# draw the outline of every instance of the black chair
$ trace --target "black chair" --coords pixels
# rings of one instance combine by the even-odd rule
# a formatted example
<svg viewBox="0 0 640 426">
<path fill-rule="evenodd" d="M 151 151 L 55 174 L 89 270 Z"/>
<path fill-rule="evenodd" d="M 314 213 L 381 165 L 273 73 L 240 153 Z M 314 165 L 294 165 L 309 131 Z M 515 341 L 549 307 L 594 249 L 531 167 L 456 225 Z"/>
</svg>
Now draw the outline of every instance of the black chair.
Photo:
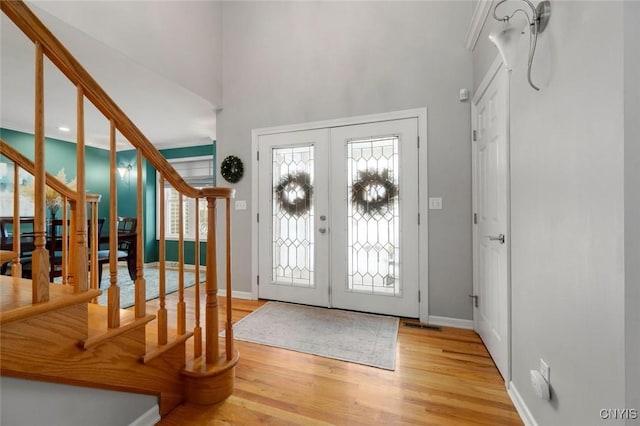
<svg viewBox="0 0 640 426">
<path fill-rule="evenodd" d="M 119 217 L 117 231 L 118 229 L 117 261 L 126 261 L 129 275 L 132 281 L 136 279 L 136 234 L 137 218 L 133 217 Z M 98 250 L 98 267 L 99 283 L 102 281 L 102 275 L 103 265 L 109 263 L 110 249 Z M 103 242 L 107 242 L 108 240 L 103 239 Z"/>
<path fill-rule="evenodd" d="M 67 225 L 68 235 L 70 232 L 69 227 L 69 223 L 59 219 L 54 219 L 47 222 L 47 233 L 46 246 L 49 252 L 50 271 L 49 276 L 50 281 L 53 282 L 54 278 L 62 276 L 62 264 L 63 242 L 62 238 L 63 234 L 63 227 Z M 32 260 L 29 252 L 27 255 L 21 256 L 21 262 L 23 265 L 22 274 L 23 278 L 32 279 Z M 105 222 L 105 218 L 99 218 L 97 223 L 98 237 L 99 239 L 102 228 Z M 91 241 L 90 237 L 91 221 L 87 221 L 87 238 L 90 254 L 90 249 Z"/>
</svg>

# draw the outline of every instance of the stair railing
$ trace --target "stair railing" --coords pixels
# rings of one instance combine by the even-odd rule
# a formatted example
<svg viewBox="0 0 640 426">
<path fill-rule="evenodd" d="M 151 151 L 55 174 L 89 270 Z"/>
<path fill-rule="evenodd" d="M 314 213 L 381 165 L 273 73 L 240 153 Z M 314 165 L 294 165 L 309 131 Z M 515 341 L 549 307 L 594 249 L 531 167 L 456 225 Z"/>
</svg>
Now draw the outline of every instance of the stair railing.
<svg viewBox="0 0 640 426">
<path fill-rule="evenodd" d="M 33 303 L 49 300 L 49 284 L 53 270 L 52 263 L 56 252 L 60 252 L 61 260 L 60 265 L 62 283 L 76 285 L 76 278 L 79 274 L 69 260 L 74 259 L 77 252 L 79 243 L 75 233 L 66 226 L 61 226 L 62 235 L 57 235 L 60 240 L 60 249 L 43 246 L 48 261 L 37 266 L 43 269 L 36 271 L 36 265 L 31 264 L 32 281 L 45 280 L 45 285 L 34 283 Z M 5 141 L 0 138 L 0 153 L 13 162 L 14 175 L 13 184 L 13 218 L 12 237 L 13 251 L 16 256 L 12 261 L 11 270 L 11 275 L 15 277 L 21 277 L 23 273 L 23 266 L 21 262 L 22 242 L 20 199 L 21 188 L 19 174 L 21 169 L 34 176 L 36 165 L 16 150 Z M 58 194 L 61 199 L 62 213 L 62 224 L 69 223 L 74 226 L 74 217 L 80 198 L 84 198 L 96 220 L 91 220 L 90 239 L 90 245 L 93 249 L 98 246 L 97 224 L 97 209 L 102 195 L 96 194 L 87 194 L 83 197 L 76 191 L 72 189 L 52 175 L 45 173 L 45 185 Z M 53 221 L 48 222 L 43 208 L 34 207 L 33 234 L 35 234 L 36 224 L 39 220 L 44 221 L 45 237 L 53 231 Z M 91 258 L 91 271 L 97 273 L 97 266 L 92 264 L 97 261 L 97 255 Z M 91 288 L 98 288 L 97 278 L 91 278 Z M 83 291 L 76 286 L 76 292 Z"/>
<path fill-rule="evenodd" d="M 71 206 L 72 222 L 72 239 L 76 238 L 76 252 L 72 253 L 76 260 L 74 280 L 77 291 L 87 291 L 87 261 L 86 226 L 79 226 L 86 222 L 84 152 L 84 98 L 88 99 L 110 122 L 110 192 L 109 197 L 111 218 L 117 217 L 117 200 L 115 152 L 116 130 L 137 150 L 137 248 L 135 317 L 138 321 L 145 322 L 153 318 L 145 313 L 145 281 L 143 273 L 143 194 L 142 169 L 143 157 L 161 175 L 161 182 L 166 181 L 184 197 L 206 200 L 208 225 L 206 257 L 205 352 L 187 364 L 188 381 L 196 388 L 200 386 L 204 391 L 187 392 L 187 398 L 202 402 L 215 402 L 229 395 L 233 387 L 233 369 L 239 357 L 233 347 L 231 320 L 231 286 L 229 253 L 230 247 L 230 202 L 235 190 L 228 188 L 194 188 L 185 181 L 101 87 L 22 1 L 2 0 L 0 4 L 1 9 L 9 18 L 35 45 L 36 62 L 35 77 L 35 162 L 36 248 L 33 261 L 45 263 L 47 259 L 44 243 L 44 216 L 44 120 L 43 57 L 47 57 L 77 88 L 77 177 L 79 200 Z M 194 332 L 186 332 L 184 281 L 180 280 L 177 323 L 173 340 L 168 341 L 169 328 L 165 303 L 164 251 L 164 237 L 161 225 L 160 248 L 160 307 L 157 312 L 158 336 L 158 349 L 146 353 L 141 360 L 145 362 L 192 336 L 201 334 L 199 319 L 195 319 Z M 218 199 L 226 199 L 227 262 L 226 337 L 224 354 L 220 354 L 218 327 L 216 227 L 215 208 Z M 110 333 L 120 333 L 129 329 L 120 325 L 120 291 L 117 281 L 117 230 L 112 219 L 110 225 L 110 284 L 107 290 L 108 300 L 108 327 Z M 35 286 L 47 286 L 49 281 L 40 278 L 33 281 Z M 180 247 L 185 243 L 181 228 Z M 225 383 L 211 383 L 219 377 Z M 39 295 L 47 291 L 43 288 L 36 291 Z M 204 379 L 205 385 L 196 383 L 200 378 Z M 100 338 L 84 344 L 97 343 Z M 196 339 L 194 346 L 197 350 L 199 344 Z M 194 311 L 199 314 L 199 304 Z"/>
</svg>

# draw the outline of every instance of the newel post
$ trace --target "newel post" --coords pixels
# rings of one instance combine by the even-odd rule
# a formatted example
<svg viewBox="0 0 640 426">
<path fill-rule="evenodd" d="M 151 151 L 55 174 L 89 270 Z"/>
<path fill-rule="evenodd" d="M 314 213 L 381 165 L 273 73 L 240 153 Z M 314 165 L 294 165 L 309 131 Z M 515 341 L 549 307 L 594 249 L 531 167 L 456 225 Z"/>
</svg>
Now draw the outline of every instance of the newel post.
<svg viewBox="0 0 640 426">
<path fill-rule="evenodd" d="M 207 364 L 216 364 L 219 355 L 218 328 L 219 323 L 218 316 L 218 307 L 217 294 L 218 290 L 217 279 L 217 261 L 216 238 L 216 224 L 215 215 L 216 197 L 208 195 L 207 198 L 207 207 L 208 227 L 206 251 L 206 294 L 205 317 L 205 340 L 206 350 L 205 355 Z"/>
</svg>

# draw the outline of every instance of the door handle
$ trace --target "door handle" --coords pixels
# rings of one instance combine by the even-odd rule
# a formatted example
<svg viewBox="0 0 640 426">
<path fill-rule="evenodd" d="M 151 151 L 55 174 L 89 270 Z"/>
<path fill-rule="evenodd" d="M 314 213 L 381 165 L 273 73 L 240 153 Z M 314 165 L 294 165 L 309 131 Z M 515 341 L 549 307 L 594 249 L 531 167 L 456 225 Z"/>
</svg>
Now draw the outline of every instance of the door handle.
<svg viewBox="0 0 640 426">
<path fill-rule="evenodd" d="M 505 235 L 503 234 L 499 234 L 498 236 L 494 236 L 488 235 L 486 236 L 489 240 L 494 241 L 499 241 L 501 245 L 505 243 Z"/>
</svg>

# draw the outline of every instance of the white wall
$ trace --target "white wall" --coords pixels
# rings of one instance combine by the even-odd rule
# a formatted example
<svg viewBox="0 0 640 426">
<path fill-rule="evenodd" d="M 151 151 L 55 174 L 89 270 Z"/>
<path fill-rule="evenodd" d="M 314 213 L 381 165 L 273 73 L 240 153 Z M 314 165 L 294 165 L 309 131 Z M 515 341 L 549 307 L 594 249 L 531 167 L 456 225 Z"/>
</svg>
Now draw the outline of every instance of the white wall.
<svg viewBox="0 0 640 426">
<path fill-rule="evenodd" d="M 541 92 L 535 92 L 526 82 L 526 54 L 513 72 L 511 98 L 512 252 L 512 380 L 539 425 L 597 424 L 601 422 L 599 410 L 603 408 L 623 408 L 625 404 L 625 367 L 624 186 L 623 83 L 623 2 L 577 2 L 552 2 L 552 16 L 548 28 L 540 37 L 534 65 L 533 80 L 541 86 Z M 537 399 L 529 382 L 529 370 L 538 368 L 540 357 L 551 367 L 552 400 L 548 402 Z M 474 53 L 475 82 L 484 76 L 484 65 L 498 53 L 488 47 L 487 34 L 497 23 L 489 18 Z M 528 40 L 523 36 L 520 47 L 526 52 Z"/>
<path fill-rule="evenodd" d="M 463 48 L 463 36 L 472 11 L 469 2 L 225 2 L 223 6 L 223 68 L 224 108 L 218 115 L 218 154 L 220 159 L 232 154 L 239 156 L 248 168 L 251 164 L 251 129 L 422 107 L 428 107 L 429 195 L 443 197 L 444 210 L 429 213 L 429 254 L 430 314 L 468 319 L 473 315 L 468 296 L 472 285 L 470 210 L 471 206 L 470 151 L 470 106 L 457 100 L 459 88 L 471 86 L 471 54 Z M 235 211 L 233 218 L 233 290 L 250 291 L 251 285 L 251 205 L 246 211 Z M 237 185 L 237 199 L 251 201 L 251 169 Z"/>
<path fill-rule="evenodd" d="M 640 19 L 640 2 L 624 2 L 624 49 L 624 79 L 625 97 L 624 101 L 625 139 L 625 261 L 626 339 L 626 407 L 640 409 L 640 243 L 640 96 L 640 86 L 637 81 L 640 74 Z M 630 418 L 627 424 L 633 424 Z"/>
<path fill-rule="evenodd" d="M 14 425 L 81 426 L 89 425 L 96 426 L 113 426 L 128 425 L 159 403 L 156 396 L 138 394 L 64 385 L 59 384 L 2 377 L 0 381 L 0 404 L 2 408 L 0 418 L 0 424 L 9 426 Z"/>
</svg>

